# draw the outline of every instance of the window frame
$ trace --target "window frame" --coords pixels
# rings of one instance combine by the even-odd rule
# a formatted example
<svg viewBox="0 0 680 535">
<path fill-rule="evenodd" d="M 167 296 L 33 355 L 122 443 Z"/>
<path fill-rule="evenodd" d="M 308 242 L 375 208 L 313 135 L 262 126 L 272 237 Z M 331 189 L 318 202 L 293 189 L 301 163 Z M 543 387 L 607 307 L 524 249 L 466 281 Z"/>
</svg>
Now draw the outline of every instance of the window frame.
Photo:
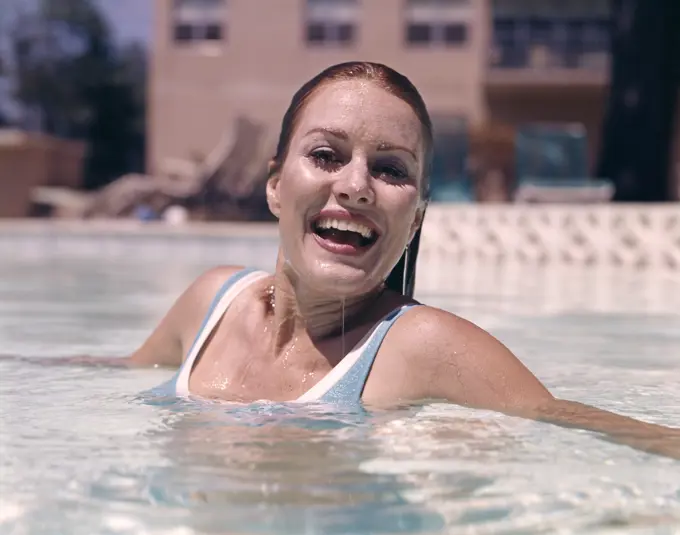
<svg viewBox="0 0 680 535">
<path fill-rule="evenodd" d="M 404 0 L 402 17 L 403 21 L 403 41 L 405 46 L 409 48 L 464 48 L 468 46 L 471 40 L 472 18 L 474 6 L 472 0 Z"/>
<path fill-rule="evenodd" d="M 303 12 L 303 40 L 306 47 L 313 48 L 348 48 L 354 46 L 358 39 L 358 31 L 360 19 L 359 13 L 360 7 L 360 0 L 306 0 Z M 319 38 L 312 38 L 312 30 L 316 30 Z"/>
<path fill-rule="evenodd" d="M 492 21 L 492 53 L 489 63 L 492 68 L 547 68 L 586 69 L 590 57 L 609 57 L 611 37 L 613 32 L 613 25 L 610 19 L 597 15 L 590 17 L 544 17 L 529 16 L 495 16 Z M 542 48 L 549 56 L 549 62 L 544 66 L 531 65 L 532 52 Z M 545 25 L 545 31 L 538 31 L 541 25 Z"/>
<path fill-rule="evenodd" d="M 186 47 L 210 45 L 218 45 L 226 42 L 228 38 L 228 0 L 212 0 L 214 6 L 205 5 L 206 1 L 186 0 L 172 0 L 169 14 L 170 40 L 173 45 L 179 47 Z M 183 28 L 185 35 L 179 35 Z"/>
</svg>

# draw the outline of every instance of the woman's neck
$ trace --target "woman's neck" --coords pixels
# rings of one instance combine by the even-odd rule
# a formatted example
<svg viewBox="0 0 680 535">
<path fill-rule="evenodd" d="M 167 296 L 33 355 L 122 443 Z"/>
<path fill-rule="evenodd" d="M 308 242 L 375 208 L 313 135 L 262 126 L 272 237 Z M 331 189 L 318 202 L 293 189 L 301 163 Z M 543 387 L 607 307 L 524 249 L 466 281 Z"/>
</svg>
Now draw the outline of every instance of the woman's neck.
<svg viewBox="0 0 680 535">
<path fill-rule="evenodd" d="M 382 285 L 369 293 L 343 299 L 322 295 L 306 285 L 287 268 L 279 265 L 275 274 L 273 284 L 269 291 L 274 324 L 274 349 L 277 354 L 284 351 L 302 335 L 309 337 L 313 342 L 347 331 L 357 323 L 357 319 L 373 305 L 385 289 Z"/>
</svg>

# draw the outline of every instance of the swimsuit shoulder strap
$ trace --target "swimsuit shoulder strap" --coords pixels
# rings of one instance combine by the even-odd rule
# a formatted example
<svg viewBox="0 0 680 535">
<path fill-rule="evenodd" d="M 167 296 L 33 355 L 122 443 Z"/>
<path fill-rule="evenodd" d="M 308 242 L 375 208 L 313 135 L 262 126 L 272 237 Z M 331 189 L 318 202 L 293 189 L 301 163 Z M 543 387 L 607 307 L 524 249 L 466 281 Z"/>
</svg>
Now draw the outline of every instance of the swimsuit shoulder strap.
<svg viewBox="0 0 680 535">
<path fill-rule="evenodd" d="M 213 299 L 194 340 L 185 360 L 179 369 L 175 377 L 175 394 L 179 396 L 187 396 L 189 392 L 189 377 L 199 354 L 205 343 L 234 299 L 248 286 L 254 282 L 269 275 L 268 273 L 250 268 L 246 268 L 231 275 L 224 283 Z"/>
<path fill-rule="evenodd" d="M 351 351 L 314 387 L 297 401 L 311 401 L 316 400 L 335 403 L 359 403 L 366 382 L 381 345 L 389 330 L 405 312 L 417 305 L 412 304 L 401 306 L 393 310 L 376 325 L 355 348 Z"/>
</svg>

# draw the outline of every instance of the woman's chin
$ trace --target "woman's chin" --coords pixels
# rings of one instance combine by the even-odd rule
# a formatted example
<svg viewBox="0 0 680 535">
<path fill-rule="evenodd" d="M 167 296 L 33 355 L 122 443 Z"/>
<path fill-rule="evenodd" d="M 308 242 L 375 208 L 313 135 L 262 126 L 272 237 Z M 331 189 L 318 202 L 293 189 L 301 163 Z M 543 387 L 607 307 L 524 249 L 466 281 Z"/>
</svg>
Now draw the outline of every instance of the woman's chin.
<svg viewBox="0 0 680 535">
<path fill-rule="evenodd" d="M 356 296 L 370 292 L 383 282 L 381 278 L 360 267 L 351 266 L 346 264 L 324 262 L 315 266 L 311 266 L 308 272 L 306 283 L 323 293 L 340 298 Z"/>
</svg>

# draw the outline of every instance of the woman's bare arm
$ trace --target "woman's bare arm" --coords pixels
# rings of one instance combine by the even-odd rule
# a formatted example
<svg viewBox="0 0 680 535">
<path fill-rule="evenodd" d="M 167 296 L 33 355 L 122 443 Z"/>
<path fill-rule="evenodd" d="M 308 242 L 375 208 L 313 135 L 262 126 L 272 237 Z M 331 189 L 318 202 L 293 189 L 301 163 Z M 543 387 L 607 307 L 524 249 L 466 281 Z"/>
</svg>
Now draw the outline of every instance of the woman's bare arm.
<svg viewBox="0 0 680 535">
<path fill-rule="evenodd" d="M 443 311 L 424 307 L 422 316 L 418 321 L 420 355 L 427 354 L 430 396 L 474 408 L 493 410 L 515 416 L 546 422 L 563 427 L 583 429 L 602 434 L 609 440 L 647 452 L 680 459 L 680 429 L 647 423 L 573 401 L 556 399 L 524 365 L 501 343 L 488 333 L 469 322 Z"/>
<path fill-rule="evenodd" d="M 127 357 L 132 365 L 151 365 L 179 367 L 183 361 L 191 343 L 195 337 L 218 291 L 229 277 L 243 268 L 235 266 L 223 266 L 209 270 L 196 279 L 189 287 L 177 300 L 153 332 L 139 348 L 131 355 Z"/>
<path fill-rule="evenodd" d="M 538 404 L 535 408 L 517 415 L 557 425 L 563 427 L 583 429 L 603 434 L 606 439 L 650 453 L 680 459 L 680 429 L 663 426 L 644 422 L 577 402 L 568 400 L 554 399 L 548 403 Z"/>
</svg>

